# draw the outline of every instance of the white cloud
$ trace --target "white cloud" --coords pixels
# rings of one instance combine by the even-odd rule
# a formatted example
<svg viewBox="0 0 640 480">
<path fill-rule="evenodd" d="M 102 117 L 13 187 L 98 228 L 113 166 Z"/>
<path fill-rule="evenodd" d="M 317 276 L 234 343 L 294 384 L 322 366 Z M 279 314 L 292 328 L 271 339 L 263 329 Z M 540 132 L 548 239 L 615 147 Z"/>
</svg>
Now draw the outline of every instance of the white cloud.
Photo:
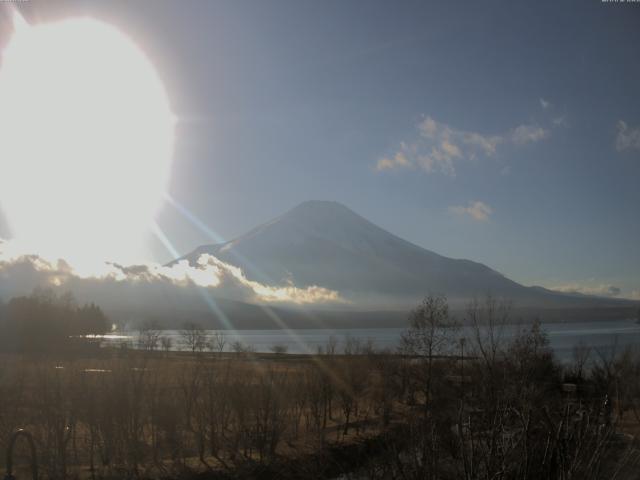
<svg viewBox="0 0 640 480">
<path fill-rule="evenodd" d="M 381 170 L 392 169 L 398 167 L 411 167 L 411 162 L 407 159 L 406 155 L 403 150 L 405 145 L 401 145 L 401 150 L 396 153 L 393 157 L 389 158 L 383 158 L 379 160 L 376 166 L 376 170 L 381 171 Z"/>
<path fill-rule="evenodd" d="M 540 98 L 539 100 L 541 107 L 545 110 L 549 109 L 552 105 L 551 103 L 543 98 Z"/>
<path fill-rule="evenodd" d="M 522 145 L 539 141 L 547 137 L 549 132 L 541 127 L 536 125 L 520 125 L 513 130 L 511 134 L 511 139 L 514 144 L 518 145 Z"/>
<path fill-rule="evenodd" d="M 440 173 L 451 176 L 455 176 L 457 163 L 463 161 L 471 161 L 483 157 L 492 157 L 497 154 L 498 149 L 507 146 L 518 147 L 543 140 L 549 135 L 549 131 L 536 124 L 523 124 L 501 134 L 486 134 L 458 129 L 437 121 L 433 117 L 428 116 L 417 125 L 417 135 L 411 141 L 401 142 L 399 149 L 394 154 L 382 158 L 377 161 L 375 169 L 379 171 L 403 168 L 411 168 L 418 167 L 428 173 Z"/>
<path fill-rule="evenodd" d="M 492 208 L 488 206 L 488 205 L 481 201 L 477 201 L 473 202 L 469 202 L 468 206 L 452 206 L 447 209 L 452 213 L 458 215 L 469 216 L 473 219 L 477 221 L 487 221 L 493 212 Z"/>
<path fill-rule="evenodd" d="M 592 284 L 570 283 L 549 287 L 552 290 L 568 293 L 578 293 L 586 295 L 602 296 L 607 297 L 619 297 L 622 293 L 621 288 L 610 284 Z"/>
<path fill-rule="evenodd" d="M 640 126 L 630 127 L 625 121 L 620 120 L 617 125 L 617 134 L 615 140 L 615 147 L 617 151 L 634 150 L 640 150 Z"/>
<path fill-rule="evenodd" d="M 553 125 L 557 127 L 566 127 L 568 126 L 568 122 L 565 115 L 559 115 L 561 116 L 554 117 L 552 120 Z"/>
<path fill-rule="evenodd" d="M 0 292 L 10 296 L 29 293 L 37 286 L 50 286 L 88 293 L 84 296 L 97 301 L 101 298 L 118 298 L 116 293 L 133 289 L 141 293 L 140 301 L 165 294 L 189 296 L 190 292 L 202 288 L 226 298 L 261 303 L 302 304 L 344 303 L 338 292 L 318 286 L 299 288 L 292 284 L 278 285 L 267 285 L 248 279 L 240 268 L 226 263 L 211 255 L 203 254 L 198 259 L 196 265 L 191 265 L 185 260 L 166 266 L 155 264 L 146 264 L 125 266 L 113 263 L 106 263 L 101 273 L 89 276 L 81 274 L 63 260 L 51 261 L 36 255 L 11 255 L 9 243 L 0 241 Z"/>
</svg>

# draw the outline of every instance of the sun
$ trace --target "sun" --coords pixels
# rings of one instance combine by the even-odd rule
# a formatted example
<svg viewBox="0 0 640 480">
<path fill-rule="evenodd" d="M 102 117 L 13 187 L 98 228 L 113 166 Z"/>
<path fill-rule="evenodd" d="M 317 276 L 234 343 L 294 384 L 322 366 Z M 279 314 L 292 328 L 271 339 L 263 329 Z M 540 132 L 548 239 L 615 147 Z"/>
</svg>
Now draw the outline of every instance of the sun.
<svg viewBox="0 0 640 480">
<path fill-rule="evenodd" d="M 148 228 L 157 212 L 168 183 L 173 152 L 175 120 L 166 91 L 152 64 L 131 39 L 111 25 L 89 18 L 69 19 L 49 24 L 29 25 L 16 14 L 13 34 L 2 54 L 0 69 L 0 205 L 8 221 L 13 238 L 22 248 L 44 256 L 62 258 L 85 269 L 106 261 L 139 261 Z"/>
</svg>

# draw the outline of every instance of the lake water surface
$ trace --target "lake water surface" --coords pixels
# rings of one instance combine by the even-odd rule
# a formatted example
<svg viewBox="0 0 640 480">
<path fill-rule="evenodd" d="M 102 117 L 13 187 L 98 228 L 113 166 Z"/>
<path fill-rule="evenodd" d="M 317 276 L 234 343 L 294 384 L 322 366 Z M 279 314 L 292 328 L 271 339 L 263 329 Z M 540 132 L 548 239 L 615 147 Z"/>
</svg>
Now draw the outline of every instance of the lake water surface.
<svg viewBox="0 0 640 480">
<path fill-rule="evenodd" d="M 356 329 L 317 329 L 220 331 L 226 337 L 226 349 L 230 350 L 232 343 L 238 341 L 258 352 L 269 352 L 274 345 L 286 346 L 288 353 L 315 353 L 319 347 L 327 344 L 332 337 L 338 342 L 337 351 L 341 352 L 347 338 L 351 337 L 366 341 L 371 341 L 378 349 L 395 349 L 399 344 L 403 328 L 360 328 Z M 583 344 L 592 348 L 594 354 L 610 352 L 612 348 L 622 349 L 628 346 L 640 346 L 640 326 L 633 319 L 628 320 L 561 323 L 550 323 L 542 324 L 543 329 L 547 333 L 551 346 L 560 360 L 565 361 L 570 360 L 575 345 Z M 137 331 L 120 335 L 107 336 L 105 340 L 110 343 L 130 342 L 134 347 L 137 340 Z M 183 343 L 180 332 L 176 330 L 167 330 L 161 334 L 172 338 L 174 349 L 180 349 Z M 511 325 L 505 328 L 503 336 L 507 339 L 524 326 Z M 469 328 L 463 328 L 457 333 L 470 339 L 472 333 Z M 208 331 L 210 335 L 216 331 Z"/>
</svg>

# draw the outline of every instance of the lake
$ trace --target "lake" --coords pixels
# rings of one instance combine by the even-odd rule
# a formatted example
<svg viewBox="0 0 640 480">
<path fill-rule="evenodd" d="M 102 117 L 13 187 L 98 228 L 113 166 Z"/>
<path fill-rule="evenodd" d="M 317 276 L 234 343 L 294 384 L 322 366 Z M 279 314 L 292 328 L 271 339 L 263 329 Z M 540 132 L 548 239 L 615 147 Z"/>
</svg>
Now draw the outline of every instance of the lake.
<svg viewBox="0 0 640 480">
<path fill-rule="evenodd" d="M 342 351 L 346 338 L 353 337 L 365 341 L 370 341 L 379 349 L 394 349 L 398 347 L 403 328 L 359 328 L 357 329 L 306 329 L 284 330 L 254 330 L 220 331 L 226 337 L 226 350 L 230 349 L 232 343 L 238 341 L 258 352 L 269 352 L 274 345 L 286 346 L 288 353 L 315 353 L 319 347 L 327 344 L 332 336 L 338 341 L 338 352 Z M 571 359 L 574 346 L 581 343 L 592 348 L 594 352 L 610 352 L 614 347 L 621 350 L 627 346 L 640 346 L 640 325 L 632 319 L 627 320 L 560 323 L 551 323 L 541 324 L 547 334 L 551 345 L 560 361 L 567 361 Z M 120 335 L 105 335 L 105 342 L 113 344 L 129 342 L 134 346 L 137 340 L 137 332 L 131 332 Z M 180 349 L 183 341 L 179 330 L 165 330 L 161 335 L 173 338 L 173 349 Z M 504 332 L 505 339 L 511 336 L 521 327 L 515 325 L 509 325 Z M 460 330 L 459 335 L 469 338 L 472 331 L 466 327 Z M 210 335 L 216 331 L 208 331 Z"/>
</svg>

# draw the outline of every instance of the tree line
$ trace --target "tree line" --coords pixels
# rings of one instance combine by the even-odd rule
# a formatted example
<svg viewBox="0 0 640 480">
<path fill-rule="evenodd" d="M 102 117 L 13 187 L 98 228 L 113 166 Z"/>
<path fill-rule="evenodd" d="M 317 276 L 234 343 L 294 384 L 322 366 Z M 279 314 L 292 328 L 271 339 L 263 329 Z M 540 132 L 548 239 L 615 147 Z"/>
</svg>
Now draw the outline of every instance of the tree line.
<svg viewBox="0 0 640 480">
<path fill-rule="evenodd" d="M 107 317 L 98 306 L 92 303 L 79 305 L 71 293 L 57 295 L 50 289 L 37 289 L 31 295 L 12 298 L 6 305 L 0 304 L 0 350 L 15 352 L 46 352 L 54 350 L 64 350 L 70 348 L 79 337 L 104 334 L 110 330 L 110 324 Z"/>
</svg>

